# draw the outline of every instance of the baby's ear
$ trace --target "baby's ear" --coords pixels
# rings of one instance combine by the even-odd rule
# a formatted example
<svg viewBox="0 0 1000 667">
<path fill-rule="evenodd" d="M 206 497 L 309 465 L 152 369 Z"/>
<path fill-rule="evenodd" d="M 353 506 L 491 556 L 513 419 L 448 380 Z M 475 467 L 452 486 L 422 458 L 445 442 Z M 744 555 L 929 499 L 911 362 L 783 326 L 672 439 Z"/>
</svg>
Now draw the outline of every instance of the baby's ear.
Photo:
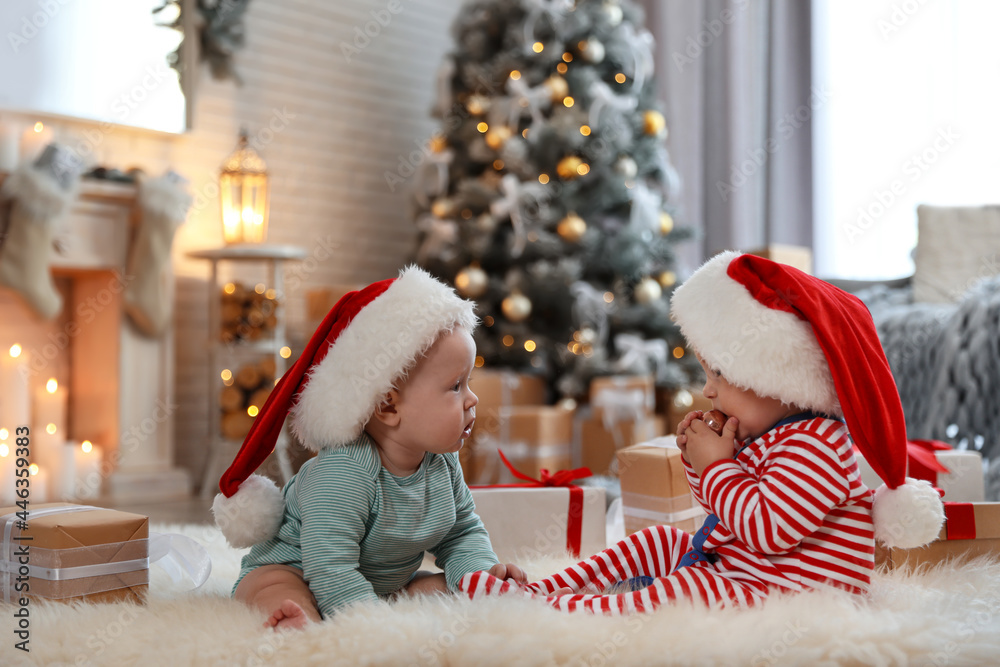
<svg viewBox="0 0 1000 667">
<path fill-rule="evenodd" d="M 396 406 L 398 402 L 398 392 L 395 390 L 389 390 L 376 408 L 372 417 L 387 425 L 392 426 L 398 424 L 400 418 Z"/>
</svg>

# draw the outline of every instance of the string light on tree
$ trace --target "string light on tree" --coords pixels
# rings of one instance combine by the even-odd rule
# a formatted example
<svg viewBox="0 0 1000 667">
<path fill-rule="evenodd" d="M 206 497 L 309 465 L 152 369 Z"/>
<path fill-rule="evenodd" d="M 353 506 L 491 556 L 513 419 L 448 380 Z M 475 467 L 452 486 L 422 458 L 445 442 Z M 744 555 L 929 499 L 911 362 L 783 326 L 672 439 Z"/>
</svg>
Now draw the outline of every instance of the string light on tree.
<svg viewBox="0 0 1000 667">
<path fill-rule="evenodd" d="M 657 276 L 657 280 L 662 288 L 668 289 L 676 283 L 676 274 L 672 271 L 667 270 L 662 272 Z"/>
<path fill-rule="evenodd" d="M 429 149 L 434 153 L 442 153 L 448 146 L 447 138 L 440 134 L 436 134 L 429 141 Z"/>
<path fill-rule="evenodd" d="M 503 125 L 499 125 L 490 128 L 486 133 L 485 139 L 488 146 L 493 149 L 496 150 L 500 149 L 507 140 L 511 137 L 512 133 L 510 128 Z"/>
<path fill-rule="evenodd" d="M 456 276 L 454 280 L 455 287 L 461 296 L 471 299 L 476 299 L 482 296 L 486 293 L 488 286 L 488 276 L 476 263 L 462 269 Z"/>
<path fill-rule="evenodd" d="M 455 214 L 455 202 L 446 197 L 435 199 L 431 206 L 431 211 L 433 215 L 441 219 L 449 218 Z"/>
<path fill-rule="evenodd" d="M 660 283 L 648 277 L 641 280 L 635 287 L 633 291 L 636 302 L 646 305 L 658 300 L 662 297 L 662 289 Z"/>
<path fill-rule="evenodd" d="M 530 315 L 532 311 L 532 304 L 530 300 L 520 292 L 515 291 L 503 300 L 501 306 L 504 316 L 510 321 L 516 323 L 525 321 Z"/>
</svg>

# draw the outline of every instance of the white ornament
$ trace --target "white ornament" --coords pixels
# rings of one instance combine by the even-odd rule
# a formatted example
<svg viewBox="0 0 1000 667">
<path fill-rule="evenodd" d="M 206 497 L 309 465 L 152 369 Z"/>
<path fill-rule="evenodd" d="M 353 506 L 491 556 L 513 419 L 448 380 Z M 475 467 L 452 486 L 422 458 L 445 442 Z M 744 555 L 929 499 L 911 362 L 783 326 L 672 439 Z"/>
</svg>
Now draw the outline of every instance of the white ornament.
<svg viewBox="0 0 1000 667">
<path fill-rule="evenodd" d="M 605 47 L 598 39 L 591 38 L 584 41 L 580 48 L 581 55 L 586 60 L 591 63 L 597 64 L 603 61 L 605 56 Z"/>
<path fill-rule="evenodd" d="M 626 179 L 631 179 L 635 177 L 637 173 L 637 164 L 630 156 L 621 156 L 615 164 L 614 168 L 617 173 L 621 175 Z"/>
<path fill-rule="evenodd" d="M 602 11 L 609 26 L 614 27 L 620 24 L 623 19 L 623 11 L 618 4 L 611 2 L 605 2 L 602 8 Z"/>
<path fill-rule="evenodd" d="M 643 304 L 649 304 L 661 298 L 662 294 L 662 289 L 658 282 L 650 278 L 644 278 L 634 289 L 634 297 L 637 302 Z"/>
</svg>

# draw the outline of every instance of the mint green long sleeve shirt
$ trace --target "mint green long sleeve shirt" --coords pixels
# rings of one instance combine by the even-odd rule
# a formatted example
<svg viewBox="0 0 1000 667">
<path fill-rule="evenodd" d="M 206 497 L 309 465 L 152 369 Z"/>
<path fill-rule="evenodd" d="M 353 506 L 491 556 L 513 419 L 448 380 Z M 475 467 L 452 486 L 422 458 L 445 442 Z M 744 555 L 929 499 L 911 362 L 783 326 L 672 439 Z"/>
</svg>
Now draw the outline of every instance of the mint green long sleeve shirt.
<svg viewBox="0 0 1000 667">
<path fill-rule="evenodd" d="M 340 448 L 324 450 L 303 465 L 298 473 L 284 486 L 285 510 L 284 521 L 276 537 L 252 547 L 243 560 L 240 579 L 253 568 L 266 564 L 285 564 L 300 567 L 324 617 L 353 602 L 376 600 L 405 586 L 421 564 L 425 550 L 433 554 L 452 590 L 466 573 L 489 569 L 498 562 L 462 475 L 457 454 L 427 454 L 417 472 L 400 478 L 383 469 L 375 443 L 364 433 L 356 442 Z"/>
</svg>

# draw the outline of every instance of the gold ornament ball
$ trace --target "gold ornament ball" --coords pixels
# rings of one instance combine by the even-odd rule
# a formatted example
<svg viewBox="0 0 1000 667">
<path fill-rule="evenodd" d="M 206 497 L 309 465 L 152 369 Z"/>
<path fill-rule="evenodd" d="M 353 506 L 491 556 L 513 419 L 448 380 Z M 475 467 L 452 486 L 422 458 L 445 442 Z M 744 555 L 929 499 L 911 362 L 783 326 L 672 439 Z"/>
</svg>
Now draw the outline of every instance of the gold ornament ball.
<svg viewBox="0 0 1000 667">
<path fill-rule="evenodd" d="M 585 221 L 575 213 L 570 213 L 560 221 L 557 227 L 557 231 L 561 238 L 568 242 L 575 242 L 581 239 L 587 230 L 587 225 Z"/>
<path fill-rule="evenodd" d="M 637 302 L 643 304 L 649 304 L 661 298 L 662 294 L 662 289 L 660 285 L 657 281 L 650 278 L 645 278 L 634 288 L 634 297 Z"/>
<path fill-rule="evenodd" d="M 443 152 L 448 147 L 447 139 L 442 135 L 434 135 L 429 142 L 429 147 L 432 152 L 437 153 Z"/>
<path fill-rule="evenodd" d="M 486 293 L 488 285 L 488 278 L 486 273 L 480 267 L 472 265 L 462 269 L 456 276 L 454 282 L 456 289 L 461 296 L 471 299 L 476 299 Z"/>
<path fill-rule="evenodd" d="M 506 126 L 500 125 L 501 126 L 492 127 L 488 130 L 485 136 L 485 141 L 490 148 L 497 150 L 511 137 L 512 133 L 510 128 Z"/>
<path fill-rule="evenodd" d="M 503 300 L 501 306 L 504 316 L 509 320 L 516 323 L 525 321 L 530 315 L 532 310 L 531 300 L 519 293 L 513 293 Z"/>
<path fill-rule="evenodd" d="M 574 155 L 564 157 L 557 165 L 556 170 L 560 178 L 564 180 L 571 180 L 575 178 L 579 175 L 579 169 L 583 162 L 580 158 Z"/>
<path fill-rule="evenodd" d="M 438 198 L 431 204 L 431 211 L 434 216 L 443 219 L 450 217 L 455 213 L 455 205 L 453 201 L 447 198 Z"/>
<path fill-rule="evenodd" d="M 652 136 L 660 136 L 665 137 L 667 133 L 665 117 L 659 111 L 653 110 L 647 110 L 643 113 L 644 131 L 645 133 Z"/>
<path fill-rule="evenodd" d="M 660 211 L 660 230 L 662 235 L 668 235 L 673 229 L 674 225 L 674 221 L 671 215 L 664 211 Z"/>
<path fill-rule="evenodd" d="M 545 85 L 549 88 L 551 99 L 554 103 L 560 101 L 569 94 L 569 86 L 567 81 L 563 77 L 556 75 L 552 75 L 546 80 Z"/>
<path fill-rule="evenodd" d="M 660 285 L 664 288 L 669 288 L 673 286 L 676 282 L 676 274 L 672 271 L 667 270 L 660 273 L 657 278 Z"/>
</svg>

